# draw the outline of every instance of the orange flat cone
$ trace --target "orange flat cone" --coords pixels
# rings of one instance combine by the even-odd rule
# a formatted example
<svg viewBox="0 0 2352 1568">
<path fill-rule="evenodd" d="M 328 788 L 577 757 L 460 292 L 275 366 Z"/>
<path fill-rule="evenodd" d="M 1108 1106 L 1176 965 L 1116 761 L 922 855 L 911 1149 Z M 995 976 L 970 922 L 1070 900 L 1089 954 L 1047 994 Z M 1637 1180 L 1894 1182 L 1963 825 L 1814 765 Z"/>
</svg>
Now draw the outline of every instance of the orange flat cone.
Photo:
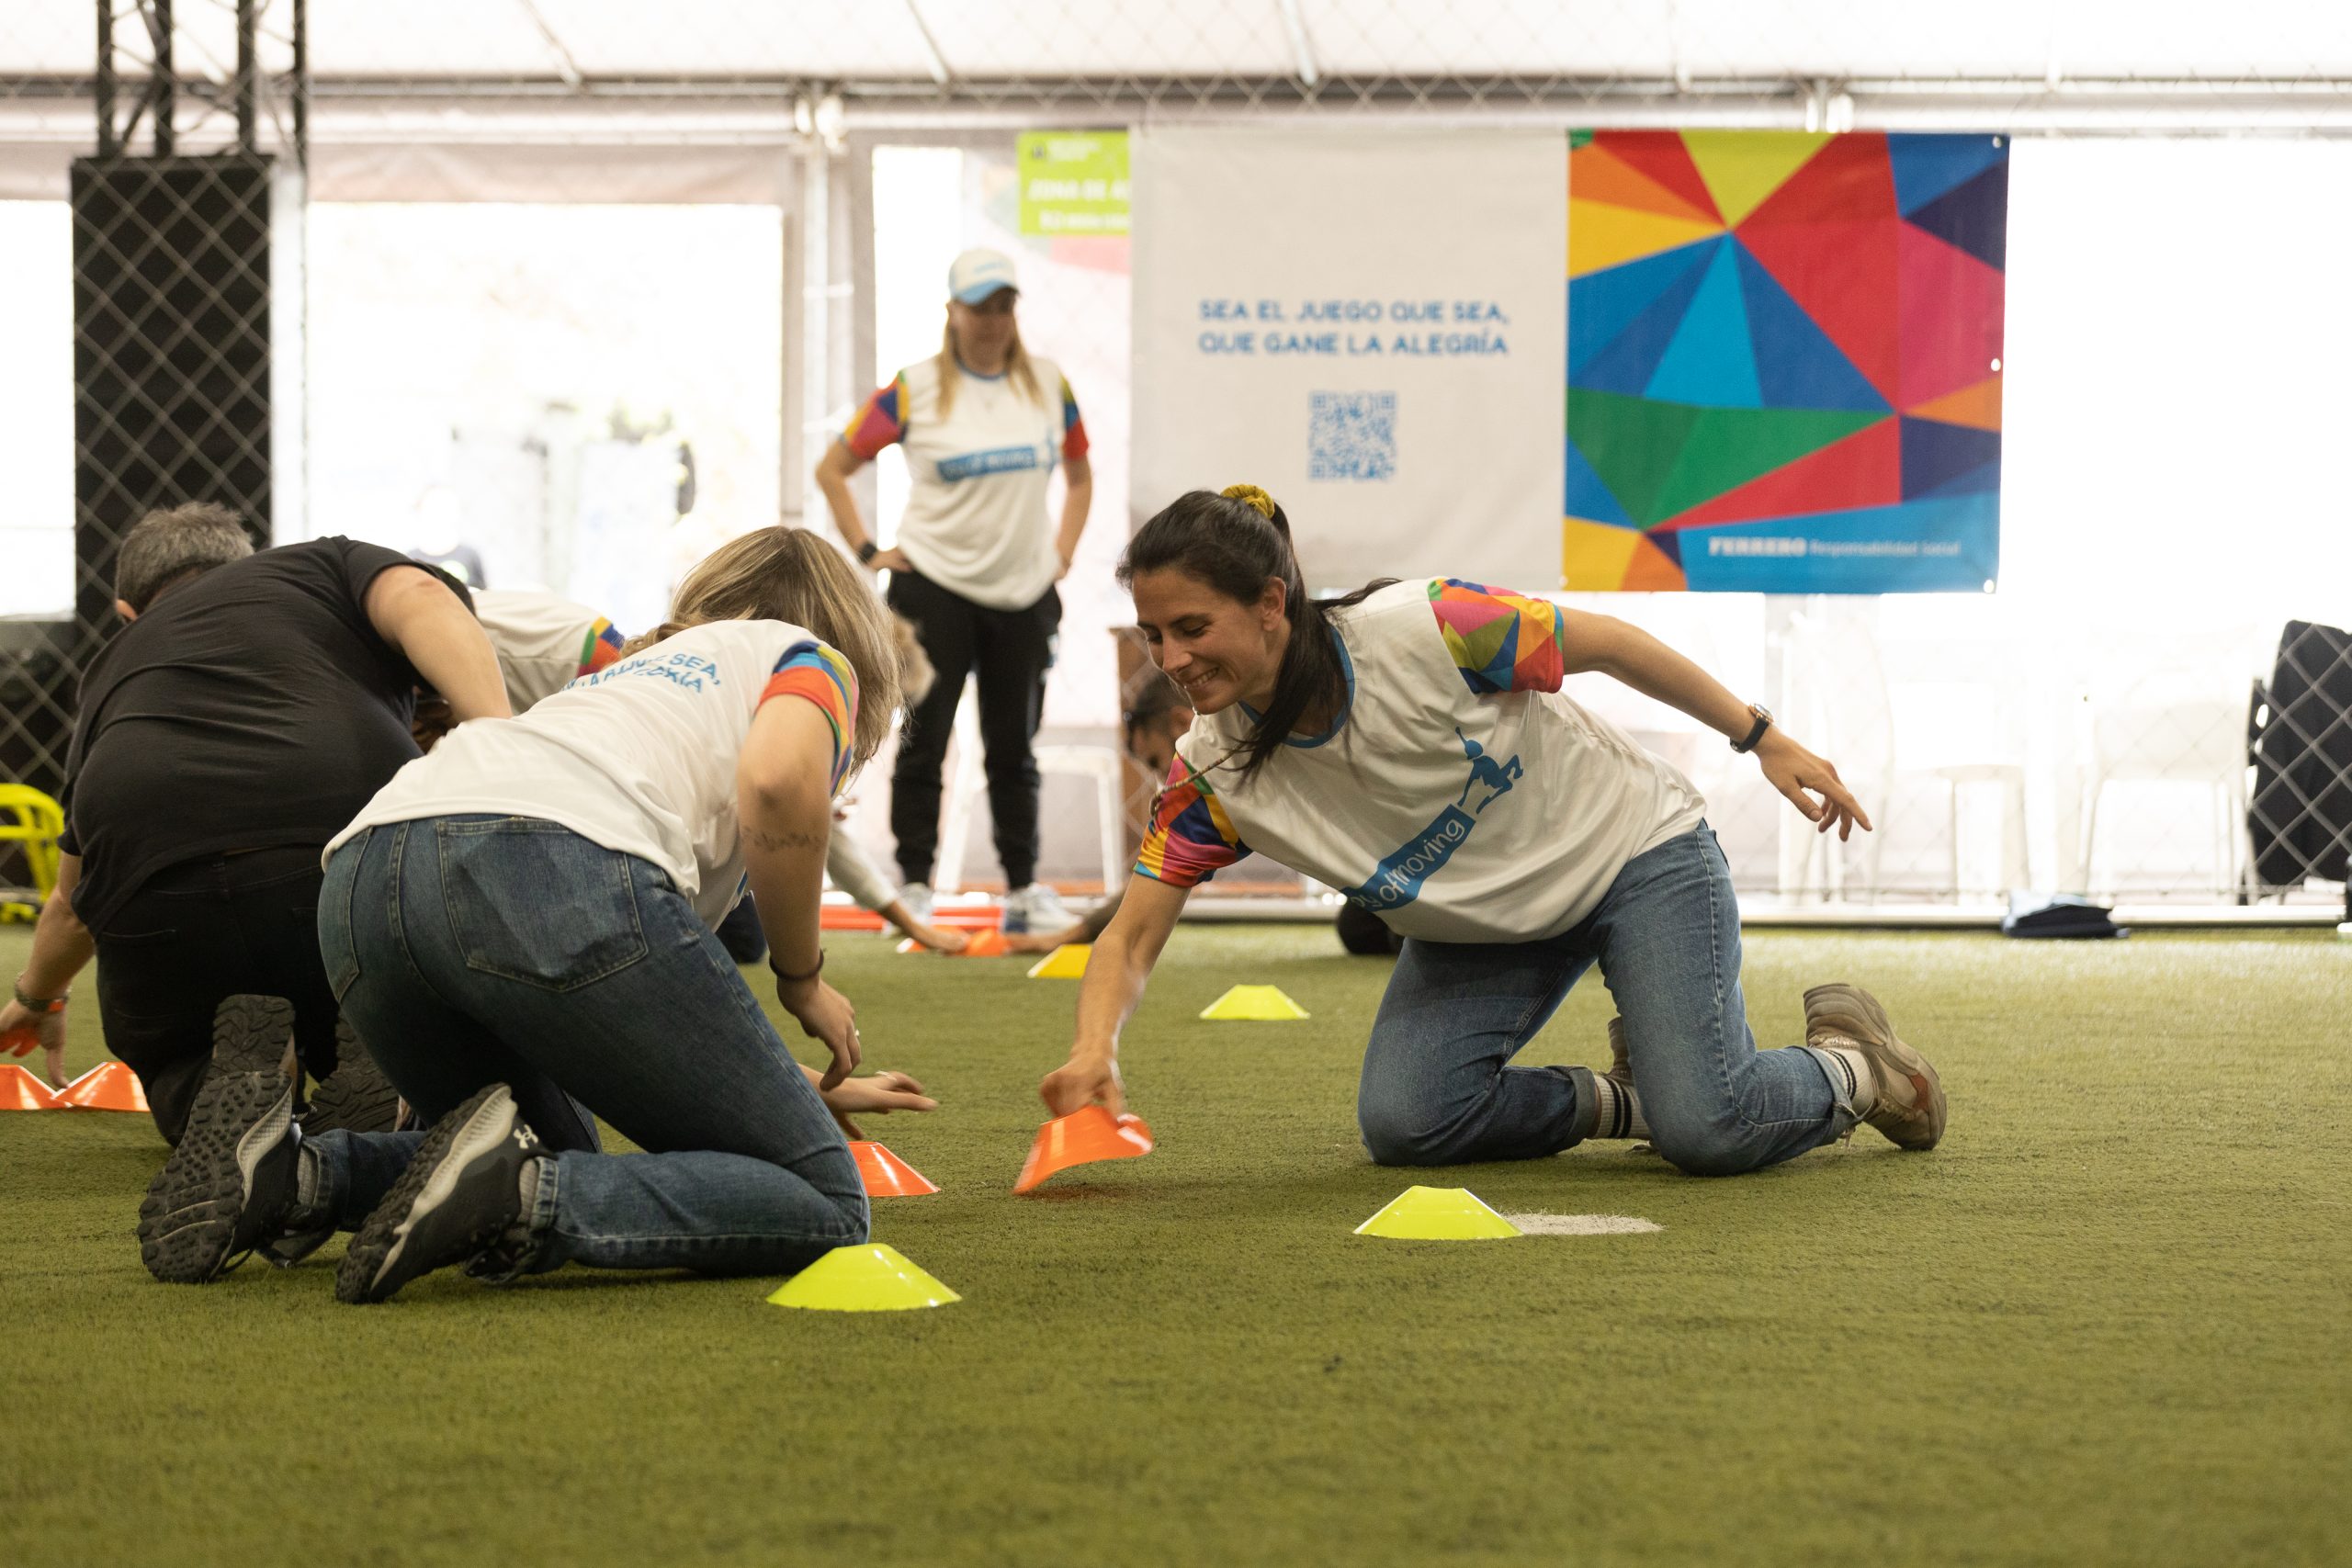
<svg viewBox="0 0 2352 1568">
<path fill-rule="evenodd" d="M 57 1094 L 34 1074 L 21 1066 L 11 1064 L 0 1067 L 0 1111 L 40 1111 L 58 1108 Z"/>
<path fill-rule="evenodd" d="M 852 1140 L 850 1145 L 861 1180 L 870 1198 L 936 1194 L 939 1189 L 882 1145 L 876 1142 Z"/>
<path fill-rule="evenodd" d="M 1102 1106 L 1089 1106 L 1043 1124 L 1015 1183 L 1015 1193 L 1026 1193 L 1063 1169 L 1088 1163 L 1139 1157 L 1151 1152 L 1155 1144 L 1149 1127 L 1136 1115 L 1124 1114 L 1114 1118 Z"/>
<path fill-rule="evenodd" d="M 1003 935 L 996 927 L 968 929 L 967 946 L 958 953 L 938 954 L 950 957 L 995 957 L 1006 955 L 1008 951 Z M 897 943 L 896 952 L 901 954 L 915 954 L 932 951 L 910 937 Z"/>
<path fill-rule="evenodd" d="M 148 1112 L 151 1108 L 136 1074 L 123 1063 L 111 1062 L 94 1068 L 74 1080 L 59 1095 L 60 1104 L 88 1110 L 139 1112 Z"/>
</svg>

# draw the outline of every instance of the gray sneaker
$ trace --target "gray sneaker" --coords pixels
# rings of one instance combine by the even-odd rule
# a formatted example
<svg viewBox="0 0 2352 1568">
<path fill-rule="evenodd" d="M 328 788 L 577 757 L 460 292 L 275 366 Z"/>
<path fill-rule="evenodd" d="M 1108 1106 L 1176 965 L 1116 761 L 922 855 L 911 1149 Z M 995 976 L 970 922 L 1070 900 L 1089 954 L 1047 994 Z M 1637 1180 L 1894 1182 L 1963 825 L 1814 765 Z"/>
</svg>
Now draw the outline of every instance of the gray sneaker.
<svg viewBox="0 0 2352 1568">
<path fill-rule="evenodd" d="M 1048 884 L 1034 883 L 1007 893 L 1002 905 L 1002 928 L 1006 934 L 1049 933 L 1064 931 L 1076 922 L 1076 918 Z"/>
<path fill-rule="evenodd" d="M 1815 987 L 1805 993 L 1806 1043 L 1813 1047 L 1857 1050 L 1870 1062 L 1875 1087 L 1875 1104 L 1862 1119 L 1904 1149 L 1932 1149 L 1942 1136 L 1947 1122 L 1947 1103 L 1936 1070 L 1922 1055 L 1896 1036 L 1883 1005 L 1868 992 L 1847 983 Z"/>
<path fill-rule="evenodd" d="M 508 1086 L 497 1083 L 481 1090 L 435 1124 L 394 1187 L 356 1232 L 337 1273 L 337 1300 L 355 1304 L 385 1301 L 416 1277 L 451 1264 L 472 1262 L 499 1253 L 506 1274 L 519 1265 L 527 1247 L 528 1213 L 523 1201 L 524 1170 L 544 1152 L 537 1136 L 518 1116 Z"/>
<path fill-rule="evenodd" d="M 911 881 L 901 886 L 896 895 L 897 899 L 917 921 L 927 924 L 931 922 L 934 909 L 934 894 L 932 886 L 926 882 Z"/>
<path fill-rule="evenodd" d="M 283 1066 L 293 1026 L 293 1009 L 280 998 L 243 995 L 229 997 L 216 1009 L 211 1062 L 193 1102 L 185 1134 L 167 1162 L 153 1179 L 140 1211 L 138 1231 L 142 1258 L 153 1277 L 164 1282 L 198 1284 L 216 1280 L 252 1252 L 278 1239 L 296 1191 L 300 1134 L 294 1121 L 294 1081 Z"/>
</svg>

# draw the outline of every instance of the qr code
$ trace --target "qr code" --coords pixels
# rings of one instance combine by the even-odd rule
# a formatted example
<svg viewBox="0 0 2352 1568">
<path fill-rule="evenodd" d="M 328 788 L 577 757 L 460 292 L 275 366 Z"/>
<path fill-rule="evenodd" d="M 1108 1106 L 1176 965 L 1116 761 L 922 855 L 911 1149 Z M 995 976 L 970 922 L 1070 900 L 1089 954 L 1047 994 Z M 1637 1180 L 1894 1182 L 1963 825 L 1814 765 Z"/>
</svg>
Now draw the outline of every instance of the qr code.
<svg viewBox="0 0 2352 1568">
<path fill-rule="evenodd" d="M 1396 476 L 1396 392 L 1323 392 L 1310 393 L 1309 480 L 1392 480 Z"/>
</svg>

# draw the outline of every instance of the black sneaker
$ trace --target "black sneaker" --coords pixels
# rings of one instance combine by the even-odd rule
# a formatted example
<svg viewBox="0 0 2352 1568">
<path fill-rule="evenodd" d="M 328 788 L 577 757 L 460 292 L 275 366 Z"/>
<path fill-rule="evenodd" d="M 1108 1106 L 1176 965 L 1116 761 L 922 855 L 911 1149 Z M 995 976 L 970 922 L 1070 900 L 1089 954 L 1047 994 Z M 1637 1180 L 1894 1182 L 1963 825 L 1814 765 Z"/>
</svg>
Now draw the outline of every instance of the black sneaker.
<svg viewBox="0 0 2352 1568">
<path fill-rule="evenodd" d="M 227 998 L 216 1010 L 212 1060 L 191 1108 L 185 1134 L 167 1163 L 153 1179 L 141 1208 L 138 1230 L 143 1261 L 157 1280 L 202 1284 L 218 1278 L 256 1247 L 277 1237 L 296 1192 L 299 1133 L 293 1122 L 294 1081 L 283 1066 L 293 1026 L 293 1008 L 281 998 L 244 995 Z"/>
<path fill-rule="evenodd" d="M 355 1235 L 338 1271 L 337 1299 L 353 1305 L 387 1300 L 411 1280 L 439 1268 L 473 1259 L 499 1246 L 526 1222 L 520 1192 L 526 1165 L 541 1154 L 540 1141 L 517 1115 L 508 1086 L 497 1083 L 480 1091 L 434 1125 L 401 1179 Z"/>
<path fill-rule="evenodd" d="M 312 1136 L 330 1130 L 342 1129 L 360 1134 L 396 1131 L 401 1103 L 398 1093 L 347 1022 L 337 1023 L 337 1063 L 334 1071 L 312 1086 L 308 1111 L 300 1119 L 305 1134 Z"/>
</svg>

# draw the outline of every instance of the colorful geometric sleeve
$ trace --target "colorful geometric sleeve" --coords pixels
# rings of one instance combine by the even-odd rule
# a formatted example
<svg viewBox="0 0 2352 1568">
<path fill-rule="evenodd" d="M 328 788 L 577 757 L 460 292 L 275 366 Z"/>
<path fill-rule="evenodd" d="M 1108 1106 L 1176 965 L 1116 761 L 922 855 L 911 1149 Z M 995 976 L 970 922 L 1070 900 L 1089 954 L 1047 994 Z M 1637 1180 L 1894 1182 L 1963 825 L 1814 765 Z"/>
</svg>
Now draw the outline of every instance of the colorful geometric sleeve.
<svg viewBox="0 0 2352 1568">
<path fill-rule="evenodd" d="M 600 671 L 617 660 L 625 639 L 606 618 L 598 617 L 592 623 L 583 640 L 575 678 Z"/>
<path fill-rule="evenodd" d="M 1204 777 L 1193 771 L 1180 753 L 1152 810 L 1134 871 L 1172 886 L 1189 888 L 1210 879 L 1217 870 L 1234 863 L 1250 852 Z"/>
<path fill-rule="evenodd" d="M 1453 579 L 1432 580 L 1429 592 L 1430 605 L 1456 666 L 1470 692 L 1482 695 L 1527 691 L 1558 692 L 1565 675 L 1564 626 L 1559 608 L 1547 601 Z"/>
<path fill-rule="evenodd" d="M 1073 392 L 1066 377 L 1060 382 L 1063 431 L 1061 457 L 1065 463 L 1076 462 L 1085 457 L 1090 448 L 1090 444 Z"/>
<path fill-rule="evenodd" d="M 909 395 L 903 372 L 889 384 L 876 391 L 850 423 L 841 440 L 860 459 L 870 460 L 888 446 L 904 438 Z"/>
<path fill-rule="evenodd" d="M 842 655 L 827 645 L 806 639 L 785 649 L 762 694 L 760 704 L 780 696 L 796 696 L 814 704 L 826 716 L 831 728 L 833 747 L 830 775 L 831 792 L 837 794 L 845 781 L 853 749 L 858 697 L 857 683 L 854 670 Z"/>
</svg>

